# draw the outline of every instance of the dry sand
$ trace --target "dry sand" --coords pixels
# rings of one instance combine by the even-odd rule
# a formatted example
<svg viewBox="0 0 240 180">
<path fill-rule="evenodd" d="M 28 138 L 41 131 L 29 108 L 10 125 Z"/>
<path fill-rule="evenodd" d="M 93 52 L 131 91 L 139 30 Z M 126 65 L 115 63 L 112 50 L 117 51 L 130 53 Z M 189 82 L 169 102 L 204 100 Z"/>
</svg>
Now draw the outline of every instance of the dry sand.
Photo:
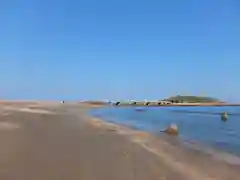
<svg viewBox="0 0 240 180">
<path fill-rule="evenodd" d="M 143 132 L 132 130 L 128 128 L 105 122 L 99 119 L 89 117 L 87 114 L 89 107 L 77 104 L 44 103 L 30 104 L 25 103 L 11 104 L 8 103 L 0 106 L 0 141 L 1 145 L 0 152 L 0 180 L 216 180 L 214 179 L 238 180 L 240 176 L 240 169 L 238 165 L 231 165 L 223 161 L 196 151 L 186 149 L 165 139 Z"/>
</svg>

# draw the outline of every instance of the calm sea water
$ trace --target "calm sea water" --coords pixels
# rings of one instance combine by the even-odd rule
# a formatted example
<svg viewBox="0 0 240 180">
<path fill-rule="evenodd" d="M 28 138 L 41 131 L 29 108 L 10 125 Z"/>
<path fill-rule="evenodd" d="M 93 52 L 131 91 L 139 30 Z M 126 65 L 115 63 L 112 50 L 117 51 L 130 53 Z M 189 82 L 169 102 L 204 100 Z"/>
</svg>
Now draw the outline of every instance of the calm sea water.
<svg viewBox="0 0 240 180">
<path fill-rule="evenodd" d="M 223 150 L 227 152 L 233 153 L 240 156 L 240 107 L 143 107 L 139 108 L 135 107 L 111 107 L 107 108 L 97 109 L 92 111 L 92 115 L 102 118 L 108 121 L 123 125 L 129 126 L 141 130 L 148 131 L 154 133 L 159 133 L 161 129 L 165 129 L 170 123 L 176 123 L 179 127 L 180 131 L 180 135 L 179 137 L 183 140 L 192 140 L 200 142 L 201 144 L 208 145 L 215 148 Z M 229 117 L 228 121 L 224 122 L 221 121 L 221 116 L 220 114 L 225 111 L 229 112 Z M 142 111 L 138 111 L 135 109 L 145 109 Z"/>
</svg>

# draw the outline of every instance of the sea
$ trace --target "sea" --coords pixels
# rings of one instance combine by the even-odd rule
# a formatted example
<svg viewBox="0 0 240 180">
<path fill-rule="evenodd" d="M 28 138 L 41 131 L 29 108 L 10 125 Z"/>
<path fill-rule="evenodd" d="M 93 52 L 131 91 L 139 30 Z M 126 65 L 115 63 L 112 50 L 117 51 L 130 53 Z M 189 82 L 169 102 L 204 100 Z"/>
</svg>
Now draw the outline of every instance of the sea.
<svg viewBox="0 0 240 180">
<path fill-rule="evenodd" d="M 168 107 L 164 106 L 154 107 L 121 107 L 113 106 L 111 107 L 95 109 L 91 111 L 91 115 L 103 119 L 103 120 L 136 129 L 156 134 L 161 135 L 161 130 L 165 129 L 168 125 L 173 123 L 178 125 L 180 133 L 178 137 L 181 141 L 186 142 L 190 141 L 199 143 L 199 144 L 233 154 L 240 157 L 240 106 L 203 107 L 205 106 L 191 107 Z M 228 112 L 229 116 L 227 121 L 221 121 L 221 114 L 224 112 Z"/>
</svg>

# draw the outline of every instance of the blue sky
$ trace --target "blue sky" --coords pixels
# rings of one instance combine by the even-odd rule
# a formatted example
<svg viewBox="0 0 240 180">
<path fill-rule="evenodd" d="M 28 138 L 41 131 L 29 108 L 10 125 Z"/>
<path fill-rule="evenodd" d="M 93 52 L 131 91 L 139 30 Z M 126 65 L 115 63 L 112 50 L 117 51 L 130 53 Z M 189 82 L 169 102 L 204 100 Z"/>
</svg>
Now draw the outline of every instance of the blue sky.
<svg viewBox="0 0 240 180">
<path fill-rule="evenodd" d="M 176 94 L 193 95 L 207 95 L 230 101 L 236 100 L 240 101 L 240 12 L 240 4 L 238 0 L 187 0 L 183 1 L 175 0 L 96 0 L 83 1 L 79 0 L 21 0 L 8 0 L 0 3 L 0 79 L 1 85 L 0 98 L 9 99 L 67 99 L 71 100 L 84 99 L 159 99 Z"/>
</svg>

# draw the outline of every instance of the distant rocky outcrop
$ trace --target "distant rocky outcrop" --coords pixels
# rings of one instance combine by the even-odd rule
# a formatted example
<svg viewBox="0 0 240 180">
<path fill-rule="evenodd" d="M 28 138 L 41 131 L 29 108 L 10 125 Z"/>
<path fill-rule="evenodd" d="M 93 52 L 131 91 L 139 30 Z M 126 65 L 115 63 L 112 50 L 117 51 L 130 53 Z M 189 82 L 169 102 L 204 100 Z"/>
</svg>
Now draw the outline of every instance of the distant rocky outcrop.
<svg viewBox="0 0 240 180">
<path fill-rule="evenodd" d="M 218 99 L 210 97 L 200 96 L 183 96 L 179 95 L 177 96 L 173 96 L 164 100 L 169 101 L 175 103 L 182 103 L 186 102 L 191 103 L 220 103 L 220 101 Z"/>
</svg>

